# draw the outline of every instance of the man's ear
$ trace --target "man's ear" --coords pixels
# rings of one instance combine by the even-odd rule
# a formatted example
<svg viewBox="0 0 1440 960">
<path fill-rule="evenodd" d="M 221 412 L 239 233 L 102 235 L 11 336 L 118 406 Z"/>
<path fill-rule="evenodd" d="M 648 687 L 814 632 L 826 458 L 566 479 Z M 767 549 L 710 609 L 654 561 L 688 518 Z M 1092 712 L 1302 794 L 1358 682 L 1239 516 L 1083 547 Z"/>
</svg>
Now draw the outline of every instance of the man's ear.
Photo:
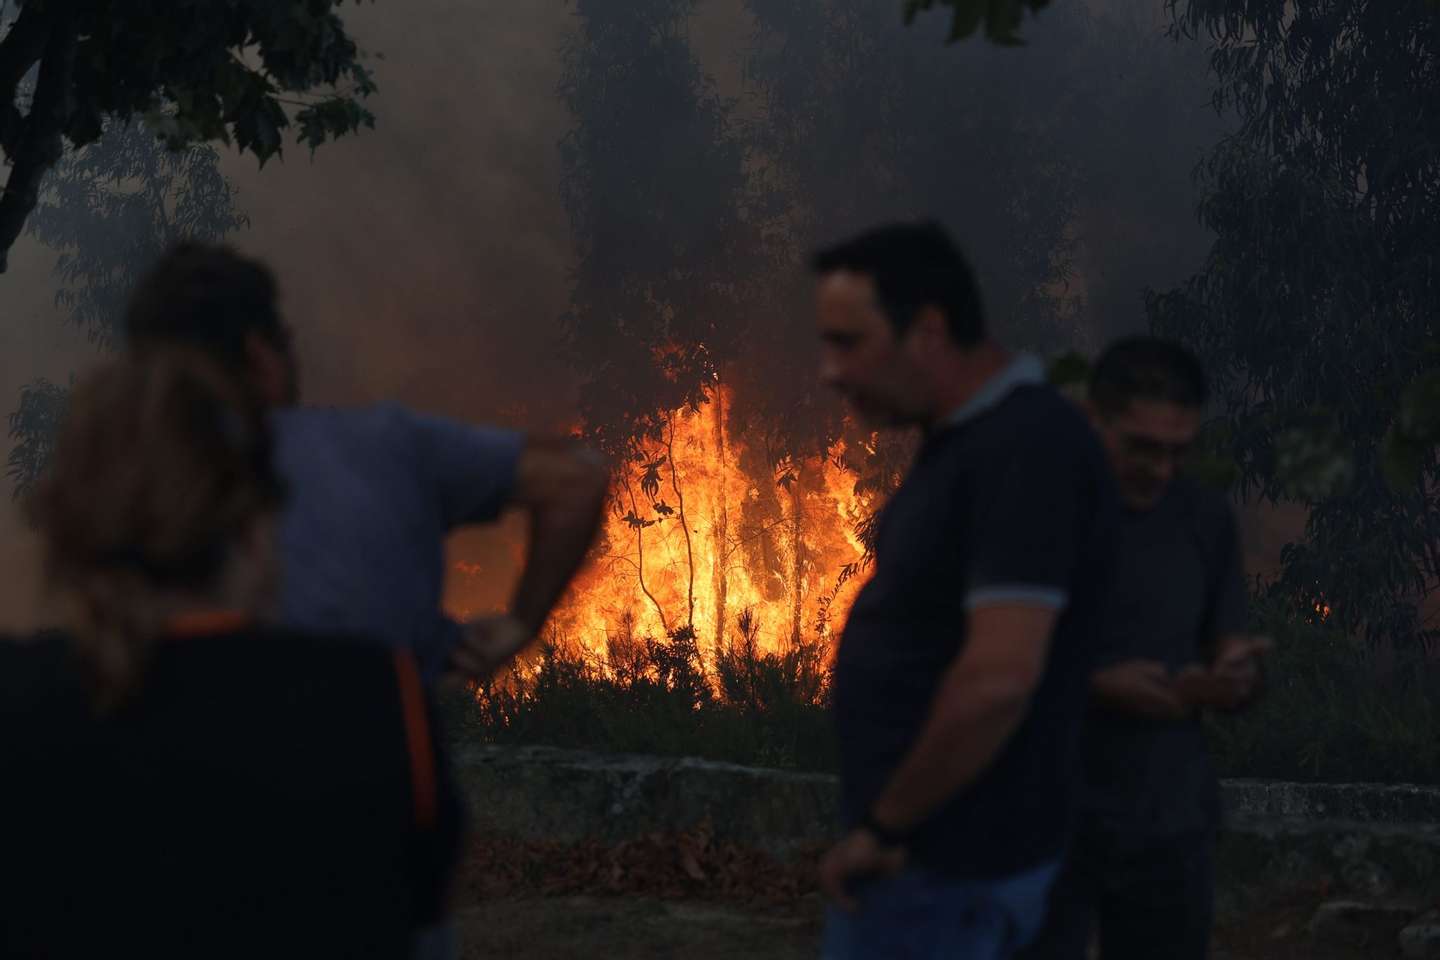
<svg viewBox="0 0 1440 960">
<path fill-rule="evenodd" d="M 250 386 L 261 402 L 272 407 L 285 403 L 289 390 L 289 363 L 281 347 L 259 332 L 252 330 L 245 334 L 246 375 Z"/>
<path fill-rule="evenodd" d="M 916 337 L 918 344 L 928 350 L 941 348 L 949 339 L 949 325 L 945 314 L 941 309 L 933 305 L 927 305 L 920 308 L 917 312 L 911 328 Z"/>
</svg>

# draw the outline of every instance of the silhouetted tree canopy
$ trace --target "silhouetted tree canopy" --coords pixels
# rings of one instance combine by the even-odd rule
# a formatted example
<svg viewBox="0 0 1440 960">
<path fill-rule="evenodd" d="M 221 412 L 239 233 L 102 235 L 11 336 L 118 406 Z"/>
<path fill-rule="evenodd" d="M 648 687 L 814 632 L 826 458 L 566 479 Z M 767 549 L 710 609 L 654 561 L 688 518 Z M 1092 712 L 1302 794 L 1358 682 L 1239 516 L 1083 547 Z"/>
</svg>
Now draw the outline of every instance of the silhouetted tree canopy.
<svg viewBox="0 0 1440 960">
<path fill-rule="evenodd" d="M 757 253 L 757 237 L 741 212 L 746 184 L 745 151 L 730 117 L 734 106 L 719 95 L 690 50 L 688 23 L 696 0 L 580 0 L 575 4 L 579 30 L 564 50 L 561 95 L 576 121 L 562 143 L 563 195 L 579 257 L 565 330 L 578 367 L 584 372 L 581 408 L 592 437 L 610 452 L 621 452 L 637 436 L 659 438 L 667 411 L 699 402 L 743 341 L 740 305 Z"/>
<path fill-rule="evenodd" d="M 66 140 L 76 148 L 98 140 L 109 117 L 125 123 L 142 116 L 172 149 L 219 139 L 255 156 L 262 162 L 281 152 L 286 131 L 295 127 L 301 142 L 313 148 L 330 139 L 374 123 L 362 102 L 376 87 L 337 11 L 344 0 L 4 0 L 0 7 L 0 149 L 11 168 L 0 205 L 0 266 L 37 202 L 44 175 L 61 157 Z"/>
<path fill-rule="evenodd" d="M 1021 43 L 1019 32 L 1026 10 L 1035 13 L 1049 5 L 1050 0 L 905 0 L 904 16 L 907 23 L 912 22 L 919 13 L 938 7 L 948 8 L 953 12 L 948 40 L 953 42 L 970 37 L 982 29 L 987 40 L 1000 45 L 1017 45 Z"/>
<path fill-rule="evenodd" d="M 1178 289 L 1148 297 L 1154 329 L 1183 340 L 1199 351 L 1218 383 L 1221 425 L 1245 489 L 1267 500 L 1298 500 L 1310 509 L 1304 538 L 1285 549 L 1278 591 L 1304 605 L 1322 593 L 1342 625 L 1376 638 L 1409 638 L 1417 633 L 1417 608 L 1440 574 L 1440 464 L 1435 457 L 1440 390 L 1435 371 L 1440 316 L 1440 14 L 1429 0 L 1332 0 L 1295 4 L 1193 0 L 1176 8 L 1176 30 L 1211 38 L 1217 105 L 1238 115 L 1241 128 L 1218 145 L 1199 170 L 1201 220 L 1218 235 L 1201 271 Z"/>
<path fill-rule="evenodd" d="M 53 274 L 57 282 L 56 305 L 101 348 L 111 348 L 126 299 L 143 272 L 166 250 L 180 241 L 216 242 L 249 223 L 236 204 L 237 191 L 221 173 L 217 151 L 205 144 L 171 152 L 136 120 L 129 123 L 111 122 L 100 140 L 65 155 L 49 173 L 27 230 L 59 254 Z M 7 469 L 17 497 L 31 487 L 47 465 L 55 435 L 68 404 L 68 389 L 42 379 L 22 387 L 18 408 L 9 416 L 9 434 L 13 442 Z"/>
</svg>

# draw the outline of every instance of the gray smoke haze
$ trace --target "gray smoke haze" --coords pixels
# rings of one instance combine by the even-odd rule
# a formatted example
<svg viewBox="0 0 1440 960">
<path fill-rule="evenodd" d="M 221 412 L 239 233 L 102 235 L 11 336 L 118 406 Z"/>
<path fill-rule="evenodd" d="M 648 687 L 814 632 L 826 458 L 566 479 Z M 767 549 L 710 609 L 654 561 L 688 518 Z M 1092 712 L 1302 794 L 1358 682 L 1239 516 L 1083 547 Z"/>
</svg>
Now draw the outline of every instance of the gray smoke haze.
<svg viewBox="0 0 1440 960">
<path fill-rule="evenodd" d="M 347 17 L 364 48 L 379 54 L 378 130 L 322 148 L 312 162 L 301 149 L 259 171 L 251 158 L 226 157 L 224 166 L 253 225 L 233 238 L 235 245 L 272 263 L 280 277 L 286 310 L 298 331 L 305 395 L 310 402 L 344 405 L 391 398 L 431 412 L 549 429 L 573 421 L 575 380 L 555 350 L 574 262 L 569 226 L 559 193 L 561 164 L 556 145 L 572 122 L 556 95 L 562 41 L 574 27 L 571 5 L 561 1 L 480 5 L 456 0 L 382 0 L 348 9 Z M 1164 0 L 1092 0 L 1088 27 L 1071 16 L 1043 16 L 1027 25 L 1028 47 L 996 58 L 995 84 L 1015 84 L 1082 41 L 1105 51 L 1086 62 L 1108 92 L 1090 127 L 1068 134 L 1079 169 L 1074 294 L 1082 295 L 1081 345 L 1093 349 L 1111 335 L 1143 328 L 1139 290 L 1172 286 L 1197 268 L 1209 240 L 1195 223 L 1191 169 L 1225 129 L 1210 111 L 1202 50 L 1177 47 L 1163 36 Z M 5 320 L 0 330 L 0 402 L 13 410 L 20 386 L 41 375 L 62 382 L 98 355 L 53 307 L 52 253 L 25 239 L 0 283 Z M 741 99 L 740 114 L 752 117 L 762 106 L 744 88 L 742 62 L 753 28 L 741 0 L 705 0 L 691 24 L 692 45 L 723 93 Z M 28 628 L 44 616 L 36 599 L 35 546 L 8 497 L 0 515 L 0 628 Z M 499 537 L 464 537 L 454 555 L 502 573 L 510 555 Z M 465 600 L 484 605 L 500 598 L 504 576 Z M 962 45 L 951 56 L 973 55 Z"/>
<path fill-rule="evenodd" d="M 287 313 L 297 329 L 306 398 L 315 403 L 342 404 L 394 399 L 431 412 L 538 426 L 551 426 L 571 407 L 568 371 L 553 359 L 556 322 L 565 302 L 569 251 L 568 225 L 557 192 L 559 163 L 555 145 L 569 121 L 553 93 L 559 78 L 558 49 L 570 19 L 563 3 L 475 4 L 447 0 L 387 1 L 353 7 L 347 17 L 363 47 L 386 58 L 374 65 L 383 90 L 372 105 L 379 116 L 378 130 L 322 148 L 312 160 L 300 149 L 258 171 L 252 158 L 227 156 L 224 166 L 253 225 L 232 238 L 236 246 L 271 263 L 279 275 Z M 96 361 L 98 354 L 52 305 L 54 254 L 26 238 L 0 282 L 5 321 L 0 330 L 0 406 L 13 410 L 21 386 L 40 375 L 61 382 Z M 36 599 L 35 543 L 7 495 L 0 515 L 0 629 L 27 628 L 43 615 Z"/>
</svg>

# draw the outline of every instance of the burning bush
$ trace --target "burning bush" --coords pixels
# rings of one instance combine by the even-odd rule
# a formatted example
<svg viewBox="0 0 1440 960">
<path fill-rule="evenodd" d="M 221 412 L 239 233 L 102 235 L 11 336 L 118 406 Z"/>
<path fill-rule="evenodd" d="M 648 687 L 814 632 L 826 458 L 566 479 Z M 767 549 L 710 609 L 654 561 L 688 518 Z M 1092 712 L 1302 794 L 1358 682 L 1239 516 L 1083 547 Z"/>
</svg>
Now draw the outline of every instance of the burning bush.
<svg viewBox="0 0 1440 960">
<path fill-rule="evenodd" d="M 461 707 L 460 734 L 488 743 L 522 743 L 623 752 L 702 756 L 714 759 L 787 768 L 832 769 L 835 755 L 825 709 L 826 676 L 820 642 L 776 643 L 773 650 L 760 640 L 760 625 L 749 610 L 737 617 L 737 633 L 724 645 L 712 671 L 707 669 L 693 630 L 684 626 L 663 639 L 635 635 L 633 618 L 622 618 L 622 629 L 611 635 L 601 656 L 556 634 L 508 674 L 476 689 L 472 700 Z"/>
</svg>

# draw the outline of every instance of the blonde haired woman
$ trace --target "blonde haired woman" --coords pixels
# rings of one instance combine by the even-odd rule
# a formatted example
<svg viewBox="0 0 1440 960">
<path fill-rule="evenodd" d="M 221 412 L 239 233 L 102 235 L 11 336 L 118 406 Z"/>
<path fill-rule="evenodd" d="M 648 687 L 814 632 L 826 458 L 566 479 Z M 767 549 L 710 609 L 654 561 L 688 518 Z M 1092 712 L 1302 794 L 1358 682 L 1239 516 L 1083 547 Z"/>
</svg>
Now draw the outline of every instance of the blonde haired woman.
<svg viewBox="0 0 1440 960">
<path fill-rule="evenodd" d="M 457 850 L 457 811 L 422 687 L 411 656 L 367 644 L 279 631 L 256 622 L 272 584 L 271 520 L 282 499 L 263 419 L 215 368 L 193 354 L 155 353 L 106 365 L 78 388 L 48 476 L 31 505 L 44 547 L 46 579 L 69 611 L 69 627 L 27 643 L 0 644 L 0 915 L 0 956 L 410 957 L 439 915 Z"/>
</svg>

